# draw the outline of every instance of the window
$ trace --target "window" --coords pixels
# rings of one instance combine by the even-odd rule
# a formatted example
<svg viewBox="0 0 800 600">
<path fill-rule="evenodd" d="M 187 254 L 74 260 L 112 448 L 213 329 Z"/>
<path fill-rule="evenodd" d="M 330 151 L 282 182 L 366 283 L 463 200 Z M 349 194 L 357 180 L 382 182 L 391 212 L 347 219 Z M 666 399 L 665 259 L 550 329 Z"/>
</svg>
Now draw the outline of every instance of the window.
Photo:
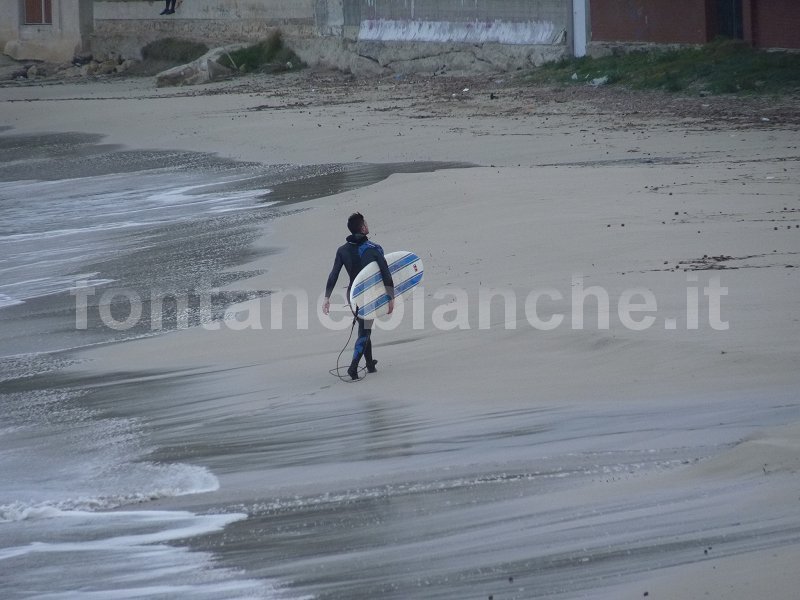
<svg viewBox="0 0 800 600">
<path fill-rule="evenodd" d="M 52 24 L 52 0 L 25 0 L 25 24 Z"/>
</svg>

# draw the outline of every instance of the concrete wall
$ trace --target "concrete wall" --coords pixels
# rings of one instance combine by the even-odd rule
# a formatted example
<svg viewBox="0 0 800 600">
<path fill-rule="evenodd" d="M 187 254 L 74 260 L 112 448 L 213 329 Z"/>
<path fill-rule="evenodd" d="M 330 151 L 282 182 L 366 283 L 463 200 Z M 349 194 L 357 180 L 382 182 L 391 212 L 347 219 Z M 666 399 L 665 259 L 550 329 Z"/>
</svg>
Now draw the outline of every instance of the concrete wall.
<svg viewBox="0 0 800 600">
<path fill-rule="evenodd" d="M 160 0 L 53 0 L 53 25 L 22 25 L 21 0 L 0 0 L 0 42 L 11 57 L 22 59 L 68 60 L 88 46 L 97 56 L 113 52 L 127 58 L 141 58 L 141 48 L 158 38 L 177 37 L 202 41 L 210 45 L 261 40 L 278 27 L 295 50 L 310 64 L 320 63 L 356 71 L 381 72 L 512 70 L 560 58 L 567 52 L 566 42 L 572 0 L 185 0 L 178 5 L 174 15 L 159 15 L 165 4 Z"/>
<path fill-rule="evenodd" d="M 358 40 L 385 41 L 488 43 L 517 44 L 559 44 L 564 41 L 571 13 L 569 0 L 431 0 L 427 1 L 389 0 L 343 0 L 343 16 L 344 34 L 352 36 L 355 31 Z"/>
<path fill-rule="evenodd" d="M 117 52 L 128 58 L 138 58 L 142 47 L 155 39 L 170 37 L 193 39 L 212 44 L 260 40 L 279 27 L 290 46 L 308 63 L 324 64 L 357 72 L 380 73 L 390 71 L 417 72 L 494 70 L 522 68 L 564 56 L 571 0 L 255 0 L 185 0 L 172 16 L 158 16 L 164 5 L 160 1 L 122 0 L 100 0 L 95 3 L 92 49 L 97 53 Z"/>
<path fill-rule="evenodd" d="M 316 0 L 316 20 L 318 34 L 337 36 L 340 48 L 345 54 L 331 49 L 323 54 L 326 62 L 340 67 L 343 58 L 352 71 L 364 70 L 374 72 L 425 73 L 447 72 L 513 71 L 561 58 L 568 53 L 567 36 L 571 19 L 571 0 Z M 352 59 L 346 60 L 346 53 L 350 53 Z"/>
<path fill-rule="evenodd" d="M 168 37 L 177 37 L 202 41 L 210 45 L 234 42 L 261 40 L 278 27 L 288 36 L 311 36 L 314 32 L 314 12 L 316 0 L 185 0 L 177 7 L 174 15 L 159 16 L 165 5 L 163 1 L 111 0 L 95 2 L 92 50 L 98 53 L 116 52 L 130 58 L 140 58 L 140 49 L 151 41 Z"/>
<path fill-rule="evenodd" d="M 381 0 L 343 0 L 343 7 L 345 24 L 357 26 L 361 21 L 380 19 L 461 22 L 488 21 L 502 20 L 516 22 L 545 19 L 554 21 L 563 26 L 566 25 L 566 13 L 569 3 L 562 0 Z"/>
<path fill-rule="evenodd" d="M 188 20 L 203 21 L 218 21 L 224 25 L 234 21 L 247 20 L 266 21 L 287 26 L 308 26 L 313 24 L 313 13 L 315 0 L 185 0 L 177 6 L 175 15 L 158 15 L 165 7 L 164 1 L 142 0 L 95 0 L 95 21 L 120 20 L 131 21 L 156 19 L 166 21 Z"/>
<path fill-rule="evenodd" d="M 23 3 L 19 0 L 3 0 L 0 6 L 0 16 L 3 24 L 0 28 L 0 40 L 4 49 L 4 53 L 18 60 L 43 60 L 57 62 L 63 62 L 71 60 L 75 54 L 89 48 L 93 19 L 92 13 L 93 5 L 92 0 L 60 0 L 52 2 L 52 23 L 44 25 L 24 25 Z"/>
</svg>

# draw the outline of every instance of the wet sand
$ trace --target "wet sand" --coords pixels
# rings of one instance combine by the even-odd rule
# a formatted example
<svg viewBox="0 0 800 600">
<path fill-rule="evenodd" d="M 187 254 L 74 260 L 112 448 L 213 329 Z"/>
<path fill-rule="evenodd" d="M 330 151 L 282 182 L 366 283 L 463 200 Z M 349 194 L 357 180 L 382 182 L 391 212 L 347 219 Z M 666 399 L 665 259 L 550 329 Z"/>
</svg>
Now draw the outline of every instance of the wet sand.
<svg viewBox="0 0 800 600">
<path fill-rule="evenodd" d="M 166 98 L 137 81 L 124 83 L 0 90 L 4 99 L 38 95 L 32 103 L 5 103 L 9 124 L 24 131 L 70 129 L 48 110 L 53 106 L 111 142 L 139 148 L 200 146 L 228 157 L 274 163 L 427 160 L 464 161 L 484 167 L 392 176 L 375 185 L 304 203 L 304 209 L 268 223 L 255 247 L 274 251 L 236 269 L 262 274 L 229 286 L 238 290 L 306 291 L 310 301 L 309 326 L 298 330 L 288 307 L 278 330 L 266 296 L 238 306 L 239 318 L 261 329 L 199 328 L 84 352 L 66 374 L 90 391 L 85 401 L 103 414 L 141 417 L 147 424 L 154 460 L 204 465 L 221 480 L 219 491 L 146 503 L 139 508 L 248 514 L 217 534 L 185 540 L 188 547 L 213 551 L 220 565 L 282 582 L 288 595 L 327 598 L 556 598 L 721 597 L 731 599 L 791 595 L 800 531 L 797 515 L 798 429 L 798 255 L 800 248 L 797 130 L 755 119 L 747 126 L 665 115 L 633 115 L 573 102 L 526 106 L 521 97 L 488 113 L 467 98 L 452 102 L 452 112 L 417 118 L 419 106 L 385 85 L 353 93 L 348 102 L 265 110 L 271 92 L 207 88 L 196 95 Z M 321 289 L 350 211 L 365 212 L 375 239 L 387 249 L 417 249 L 427 266 L 420 329 L 410 315 L 395 330 L 374 332 L 379 372 L 359 384 L 343 384 L 328 374 L 348 332 L 328 330 L 315 317 Z M 658 301 L 655 324 L 642 332 L 625 327 L 615 309 L 625 291 L 650 289 Z M 585 301 L 585 327 L 574 330 L 570 304 L 578 275 L 584 287 L 604 287 L 612 303 L 609 328 L 599 326 L 594 299 Z M 716 275 L 727 290 L 720 303 L 727 331 L 712 328 L 707 303 L 699 310 L 697 330 L 688 327 L 687 294 L 706 301 L 703 290 Z M 524 300 L 536 290 L 549 292 L 539 305 L 542 320 L 563 313 L 565 322 L 548 332 L 530 325 Z M 481 288 L 510 291 L 518 305 L 505 314 L 498 299 L 486 322 L 478 314 Z M 463 288 L 468 308 L 460 313 L 440 290 Z M 290 90 L 297 96 L 326 93 L 310 79 Z"/>
</svg>

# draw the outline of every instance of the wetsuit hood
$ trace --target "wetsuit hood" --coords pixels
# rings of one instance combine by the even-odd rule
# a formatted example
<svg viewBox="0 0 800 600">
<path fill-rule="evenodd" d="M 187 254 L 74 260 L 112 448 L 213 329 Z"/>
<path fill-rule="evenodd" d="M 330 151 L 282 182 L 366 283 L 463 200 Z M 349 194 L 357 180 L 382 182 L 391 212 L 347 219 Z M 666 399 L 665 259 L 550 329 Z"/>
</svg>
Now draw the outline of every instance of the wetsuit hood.
<svg viewBox="0 0 800 600">
<path fill-rule="evenodd" d="M 353 244 L 360 245 L 368 239 L 367 236 L 361 233 L 358 233 L 349 235 L 346 239 L 347 242 Z"/>
</svg>

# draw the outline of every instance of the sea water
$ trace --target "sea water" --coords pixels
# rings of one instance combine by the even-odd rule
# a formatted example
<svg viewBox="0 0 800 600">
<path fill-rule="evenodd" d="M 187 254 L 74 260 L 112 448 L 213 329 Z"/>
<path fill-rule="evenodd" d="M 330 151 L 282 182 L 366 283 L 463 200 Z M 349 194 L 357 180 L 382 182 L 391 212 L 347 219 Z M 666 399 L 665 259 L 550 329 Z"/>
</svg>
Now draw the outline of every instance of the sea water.
<svg viewBox="0 0 800 600">
<path fill-rule="evenodd" d="M 217 490 L 220 482 L 204 466 L 150 462 L 146 457 L 151 451 L 143 420 L 103 415 L 81 403 L 84 389 L 56 381 L 63 350 L 147 333 L 141 330 L 119 333 L 98 327 L 84 332 L 75 329 L 72 290 L 77 282 L 100 289 L 115 284 L 143 291 L 166 278 L 174 289 L 211 285 L 217 272 L 241 258 L 235 255 L 257 235 L 256 225 L 275 216 L 268 181 L 278 184 L 288 169 L 236 163 L 194 153 L 132 152 L 98 144 L 99 138 L 80 134 L 24 136 L 0 135 L 0 405 L 0 585 L 4 598 L 162 598 L 179 596 L 198 598 L 277 598 L 269 582 L 252 580 L 233 570 L 215 567 L 213 555 L 168 544 L 175 540 L 219 530 L 245 515 L 119 509 L 140 507 L 148 500 Z M 225 245 L 203 251 L 217 235 Z"/>
<path fill-rule="evenodd" d="M 396 171 L 430 170 L 431 165 L 370 165 L 274 166 L 236 162 L 193 152 L 131 151 L 102 144 L 98 136 L 80 134 L 24 135 L 0 134 L 0 495 L 0 586 L 3 598 L 263 598 L 286 597 L 270 579 L 252 579 L 238 569 L 219 566 L 213 554 L 169 543 L 219 530 L 247 516 L 233 511 L 217 514 L 147 510 L 147 501 L 216 490 L 220 481 L 206 466 L 151 460 L 156 449 L 149 438 L 147 417 L 114 416 L 82 402 L 87 389 L 79 382 L 64 380 L 58 370 L 70 361 L 68 350 L 154 333 L 146 322 L 128 331 L 115 331 L 96 322 L 77 328 L 74 291 L 79 284 L 100 292 L 112 286 L 134 290 L 146 299 L 150 290 L 199 293 L 249 275 L 234 268 L 254 255 L 250 249 L 265 223 L 297 208 L 294 203 L 374 182 Z M 216 315 L 241 297 L 221 294 L 215 297 Z"/>
</svg>

